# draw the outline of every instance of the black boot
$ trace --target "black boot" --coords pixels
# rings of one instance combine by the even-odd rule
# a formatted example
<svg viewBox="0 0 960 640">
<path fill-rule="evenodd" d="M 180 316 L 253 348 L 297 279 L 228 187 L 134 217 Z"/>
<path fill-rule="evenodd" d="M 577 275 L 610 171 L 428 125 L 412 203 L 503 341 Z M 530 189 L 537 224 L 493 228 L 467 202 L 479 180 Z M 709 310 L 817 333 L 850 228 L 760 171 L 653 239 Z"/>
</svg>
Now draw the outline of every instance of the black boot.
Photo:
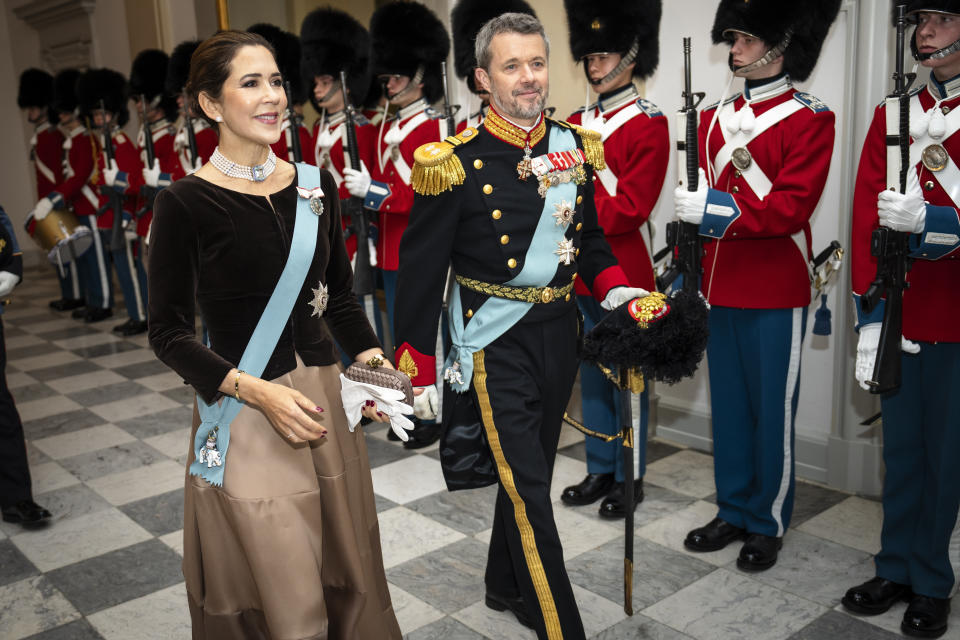
<svg viewBox="0 0 960 640">
<path fill-rule="evenodd" d="M 936 598 L 919 595 L 914 595 L 904 614 L 901 624 L 901 631 L 908 636 L 924 638 L 937 638 L 943 635 L 947 629 L 950 610 L 950 598 Z"/>
<path fill-rule="evenodd" d="M 717 551 L 726 547 L 730 543 L 744 538 L 746 534 L 744 529 L 735 526 L 718 517 L 706 525 L 690 531 L 685 538 L 684 546 L 691 551 L 706 552 Z"/>
<path fill-rule="evenodd" d="M 26 528 L 44 526 L 51 517 L 50 512 L 41 506 L 30 500 L 23 500 L 13 505 L 2 508 L 2 520 L 6 522 L 20 524 Z"/>
<path fill-rule="evenodd" d="M 599 510 L 599 515 L 604 518 L 611 519 L 625 518 L 627 512 L 625 490 L 625 483 L 620 482 L 615 484 L 611 491 L 601 504 Z M 634 494 L 633 509 L 635 510 L 637 506 L 644 499 L 643 482 L 642 478 L 634 481 Z"/>
<path fill-rule="evenodd" d="M 762 571 L 773 567 L 777 560 L 779 551 L 782 547 L 782 538 L 778 537 L 759 534 L 749 534 L 740 552 L 737 562 L 737 567 L 744 571 Z"/>
<path fill-rule="evenodd" d="M 890 581 L 880 577 L 876 577 L 864 583 L 849 589 L 841 601 L 844 607 L 853 612 L 863 615 L 876 615 L 884 613 L 889 610 L 892 605 L 901 600 L 908 601 L 912 599 L 913 595 L 910 586 Z"/>
<path fill-rule="evenodd" d="M 49 303 L 49 307 L 57 311 L 67 311 L 77 309 L 86 305 L 82 298 L 76 299 L 63 298 L 61 299 L 52 301 Z"/>
<path fill-rule="evenodd" d="M 581 483 L 564 488 L 561 499 L 567 505 L 589 505 L 609 493 L 614 484 L 614 473 L 602 473 L 598 474 L 588 473 Z"/>
<path fill-rule="evenodd" d="M 412 450 L 418 449 L 429 446 L 439 440 L 441 429 L 441 425 L 437 423 L 419 423 L 413 430 L 408 432 L 409 440 L 403 443 L 404 448 Z"/>
<path fill-rule="evenodd" d="M 84 316 L 84 323 L 95 323 L 110 318 L 113 314 L 111 309 L 107 308 L 89 308 Z"/>
<path fill-rule="evenodd" d="M 496 594 L 488 590 L 485 597 L 485 603 L 488 608 L 497 611 L 501 611 L 508 610 L 512 612 L 520 624 L 528 628 L 533 629 L 533 625 L 529 618 L 523 599 L 519 596 L 513 597 L 507 597 Z"/>
</svg>

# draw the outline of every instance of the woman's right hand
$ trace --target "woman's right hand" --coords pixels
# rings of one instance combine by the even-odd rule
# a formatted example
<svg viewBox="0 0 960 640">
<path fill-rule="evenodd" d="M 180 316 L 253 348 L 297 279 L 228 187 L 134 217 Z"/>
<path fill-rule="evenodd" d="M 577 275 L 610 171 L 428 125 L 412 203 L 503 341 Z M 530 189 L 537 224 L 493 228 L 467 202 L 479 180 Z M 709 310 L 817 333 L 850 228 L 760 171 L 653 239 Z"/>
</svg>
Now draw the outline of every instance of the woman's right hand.
<svg viewBox="0 0 960 640">
<path fill-rule="evenodd" d="M 327 430 L 316 421 L 325 410 L 318 406 L 299 391 L 283 385 L 270 382 L 242 373 L 239 380 L 239 394 L 243 400 L 263 413 L 280 436 L 292 443 L 299 443 L 316 440 L 327 435 Z"/>
</svg>

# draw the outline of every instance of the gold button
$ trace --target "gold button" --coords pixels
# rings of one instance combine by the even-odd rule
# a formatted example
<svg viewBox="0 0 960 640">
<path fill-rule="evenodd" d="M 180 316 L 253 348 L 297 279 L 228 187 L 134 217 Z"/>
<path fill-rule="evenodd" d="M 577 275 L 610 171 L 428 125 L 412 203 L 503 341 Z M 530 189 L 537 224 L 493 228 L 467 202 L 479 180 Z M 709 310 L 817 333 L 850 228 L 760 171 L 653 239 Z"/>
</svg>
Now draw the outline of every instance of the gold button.
<svg viewBox="0 0 960 640">
<path fill-rule="evenodd" d="M 508 267 L 512 269 L 516 267 L 517 263 L 516 259 L 512 258 L 510 258 L 507 262 Z"/>
<path fill-rule="evenodd" d="M 741 171 L 737 170 L 734 175 L 735 178 L 740 178 L 742 174 Z"/>
<path fill-rule="evenodd" d="M 572 274 L 571 280 L 574 281 L 577 279 L 578 275 L 576 272 Z"/>
<path fill-rule="evenodd" d="M 577 256 L 581 255 L 580 254 L 580 250 L 581 249 L 577 248 L 575 254 Z"/>
<path fill-rule="evenodd" d="M 481 159 L 475 159 L 473 163 L 474 168 L 480 170 L 478 169 L 482 169 L 483 165 L 483 163 Z"/>
<path fill-rule="evenodd" d="M 942 113 L 945 115 L 949 113 L 951 109 L 949 106 L 944 105 L 944 106 L 941 107 Z"/>
<path fill-rule="evenodd" d="M 549 303 L 553 301 L 554 297 L 554 291 L 552 287 L 545 287 L 541 292 L 541 303 Z"/>
<path fill-rule="evenodd" d="M 580 231 L 582 228 L 582 223 L 578 223 L 575 228 L 577 230 L 575 231 Z"/>
<path fill-rule="evenodd" d="M 500 242 L 503 246 L 509 244 L 510 240 L 510 236 L 505 234 L 500 237 Z"/>
<path fill-rule="evenodd" d="M 486 183 L 483 187 L 483 192 L 488 195 L 492 193 L 493 189 L 492 185 Z"/>
<path fill-rule="evenodd" d="M 473 310 L 472 309 L 468 309 L 465 314 L 467 318 L 472 318 L 473 314 Z"/>
<path fill-rule="evenodd" d="M 933 181 L 926 181 L 924 185 L 925 189 L 929 191 L 933 189 L 934 185 Z"/>
<path fill-rule="evenodd" d="M 491 215 L 493 219 L 498 220 L 501 218 L 502 214 L 501 210 L 498 209 L 493 211 Z"/>
<path fill-rule="evenodd" d="M 569 293 L 565 295 L 565 301 L 569 302 L 571 298 L 571 296 Z"/>
<path fill-rule="evenodd" d="M 582 195 L 578 195 L 576 199 L 576 203 L 579 204 L 581 204 L 583 199 Z"/>
<path fill-rule="evenodd" d="M 734 193 L 738 193 L 739 191 L 739 187 L 737 186 L 733 186 L 732 190 L 730 190 Z"/>
</svg>

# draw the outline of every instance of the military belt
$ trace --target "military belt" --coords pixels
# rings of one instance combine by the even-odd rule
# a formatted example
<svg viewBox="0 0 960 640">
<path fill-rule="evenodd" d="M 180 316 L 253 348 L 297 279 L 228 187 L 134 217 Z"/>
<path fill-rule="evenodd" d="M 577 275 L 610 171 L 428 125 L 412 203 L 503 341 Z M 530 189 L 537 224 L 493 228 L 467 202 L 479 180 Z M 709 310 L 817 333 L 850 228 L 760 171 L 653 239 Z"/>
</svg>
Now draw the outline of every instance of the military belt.
<svg viewBox="0 0 960 640">
<path fill-rule="evenodd" d="M 553 302 L 569 300 L 569 296 L 573 289 L 573 282 L 561 287 L 519 287 L 502 284 L 488 283 L 458 275 L 455 279 L 460 285 L 468 289 L 491 296 L 506 299 L 538 304 L 545 304 Z"/>
</svg>

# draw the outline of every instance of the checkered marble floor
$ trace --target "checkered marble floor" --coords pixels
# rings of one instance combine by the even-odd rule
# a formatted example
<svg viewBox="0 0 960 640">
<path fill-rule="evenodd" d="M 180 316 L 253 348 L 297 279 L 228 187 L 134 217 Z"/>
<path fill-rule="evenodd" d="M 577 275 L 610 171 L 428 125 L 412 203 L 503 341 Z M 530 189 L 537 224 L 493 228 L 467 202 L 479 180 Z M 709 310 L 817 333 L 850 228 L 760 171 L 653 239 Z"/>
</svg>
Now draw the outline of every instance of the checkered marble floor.
<svg viewBox="0 0 960 640">
<path fill-rule="evenodd" d="M 145 336 L 123 339 L 109 332 L 124 316 L 90 326 L 47 308 L 47 300 L 59 297 L 50 270 L 30 271 L 3 316 L 8 360 L 7 377 L 25 425 L 36 499 L 55 514 L 53 525 L 35 532 L 0 523 L 0 640 L 27 638 L 50 640 L 186 640 L 191 636 L 181 568 L 182 485 L 192 407 L 192 392 L 150 352 Z M 904 604 L 876 618 L 854 618 L 840 610 L 839 598 L 847 587 L 873 576 L 871 554 L 879 549 L 880 506 L 875 501 L 799 482 L 794 519 L 777 566 L 767 572 L 747 575 L 736 568 L 737 545 L 717 553 L 690 554 L 681 547 L 685 532 L 715 516 L 711 456 L 656 440 L 650 443 L 645 499 L 636 514 L 634 617 L 625 616 L 622 605 L 623 524 L 599 519 L 595 506 L 569 508 L 558 501 L 561 488 L 583 478 L 585 453 L 581 435 L 565 429 L 553 481 L 554 506 L 568 568 L 588 636 L 599 640 L 850 639 L 869 640 L 897 637 Z M 435 447 L 412 453 L 387 440 L 384 427 L 367 430 L 387 576 L 401 629 L 409 640 L 510 640 L 536 637 L 506 613 L 496 613 L 483 606 L 483 574 L 495 489 L 451 493 L 445 490 Z M 960 611 L 946 637 L 960 639 Z"/>
</svg>

